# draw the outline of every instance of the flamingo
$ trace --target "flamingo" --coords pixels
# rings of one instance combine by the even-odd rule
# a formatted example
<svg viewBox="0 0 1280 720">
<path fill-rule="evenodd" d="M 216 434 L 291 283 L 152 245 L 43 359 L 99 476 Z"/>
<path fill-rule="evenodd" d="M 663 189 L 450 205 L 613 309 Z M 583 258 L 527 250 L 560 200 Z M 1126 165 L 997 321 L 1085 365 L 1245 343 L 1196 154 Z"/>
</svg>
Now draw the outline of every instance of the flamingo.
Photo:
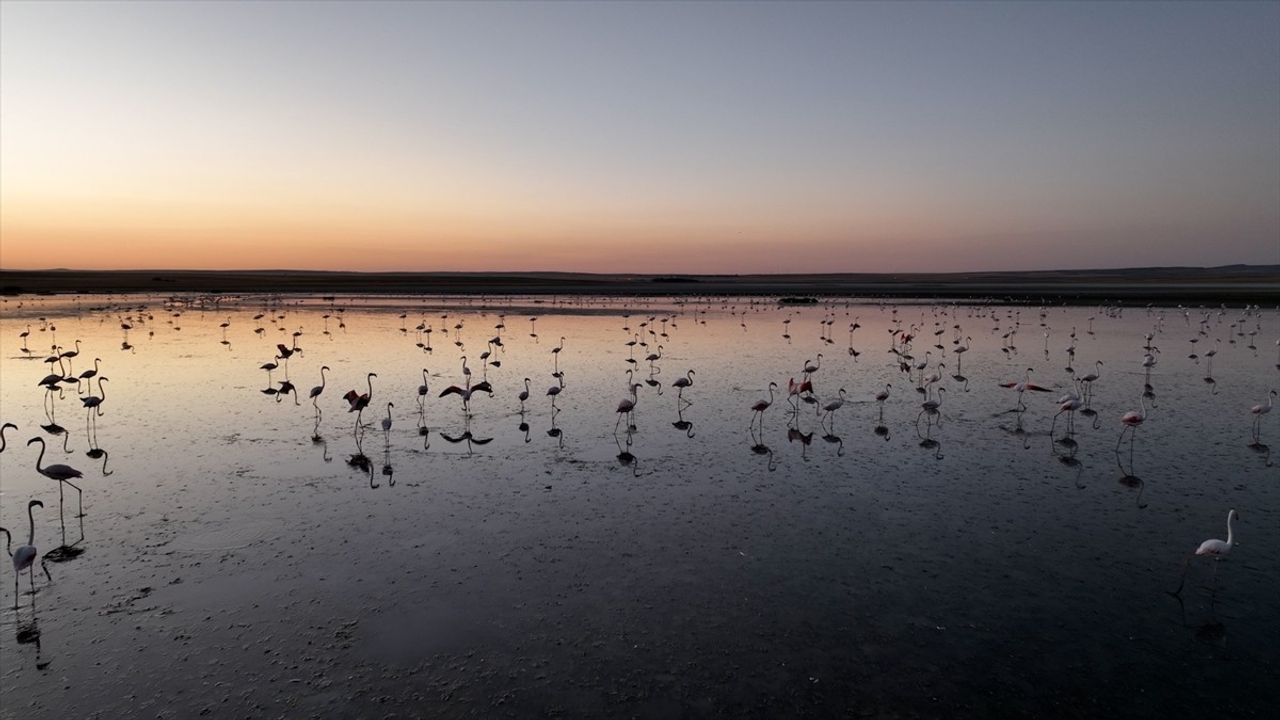
<svg viewBox="0 0 1280 720">
<path fill-rule="evenodd" d="M 358 394 L 356 390 L 350 390 L 343 396 L 348 402 L 350 406 L 348 412 L 357 412 L 356 425 L 357 430 L 360 426 L 363 409 L 367 407 L 371 400 L 372 392 L 371 381 L 373 377 L 377 377 L 376 373 L 371 372 L 367 374 L 368 393 L 362 395 Z"/>
<path fill-rule="evenodd" d="M 1272 410 L 1275 397 L 1277 396 L 1277 390 L 1271 390 L 1269 394 L 1265 405 L 1259 404 L 1253 405 L 1250 411 L 1255 417 L 1253 421 L 1253 436 L 1256 441 L 1259 436 L 1262 418 Z"/>
<path fill-rule="evenodd" d="M 813 393 L 813 388 L 811 380 L 802 378 L 802 381 L 798 383 L 793 378 L 789 378 L 788 383 L 788 400 L 798 412 L 798 403 L 795 399 L 805 392 Z"/>
<path fill-rule="evenodd" d="M 419 398 L 425 398 L 429 392 L 428 375 L 428 370 L 423 367 L 422 372 L 423 383 L 418 388 L 417 390 Z M 426 400 L 420 400 L 420 403 L 424 402 Z"/>
<path fill-rule="evenodd" d="M 100 361 L 100 358 L 94 358 L 94 368 L 85 370 L 79 375 L 79 379 L 83 380 L 87 380 L 97 375 Z"/>
<path fill-rule="evenodd" d="M 939 414 L 939 411 L 942 400 L 942 394 L 947 390 L 944 388 L 938 388 L 938 396 L 936 400 L 930 399 L 922 403 L 921 408 L 921 412 L 917 417 L 917 428 L 919 418 L 923 415 L 927 415 L 931 417 Z"/>
<path fill-rule="evenodd" d="M 561 336 L 559 345 L 550 351 L 553 355 L 555 372 L 558 373 L 558 357 L 563 348 L 565 340 L 565 337 Z"/>
<path fill-rule="evenodd" d="M 60 510 L 61 512 L 62 489 L 62 483 L 70 485 L 76 490 L 79 496 L 79 516 L 83 516 L 82 501 L 82 490 L 70 480 L 84 477 L 81 472 L 65 464 L 54 464 L 42 468 L 41 464 L 46 448 L 44 439 L 38 436 L 30 439 L 27 444 L 29 446 L 34 443 L 39 443 L 41 448 L 36 463 L 37 472 L 51 479 L 59 482 L 60 498 Z"/>
<path fill-rule="evenodd" d="M 525 403 L 528 399 L 530 395 L 529 387 L 531 382 L 530 378 L 525 377 L 524 380 L 524 389 L 518 395 L 521 405 L 521 411 L 523 412 Z"/>
<path fill-rule="evenodd" d="M 99 377 L 98 379 L 100 396 L 90 396 L 81 398 L 83 406 L 88 410 L 99 409 L 99 414 L 101 405 L 105 400 L 105 392 L 102 384 L 110 379 L 106 377 Z"/>
<path fill-rule="evenodd" d="M 279 362 L 272 361 L 260 365 L 260 369 L 268 372 L 268 381 L 270 385 L 272 381 L 272 372 L 279 367 Z M 273 360 L 278 360 L 281 358 L 276 358 Z"/>
<path fill-rule="evenodd" d="M 50 364 L 50 371 L 52 368 L 52 363 L 56 361 L 59 365 L 59 373 L 50 373 L 38 382 L 36 386 L 44 386 L 51 390 L 64 379 L 64 374 L 60 357 L 46 358 L 45 362 Z"/>
<path fill-rule="evenodd" d="M 845 401 L 846 390 L 842 387 L 839 391 L 839 397 L 823 406 L 822 409 L 827 414 L 823 417 L 830 417 L 832 431 L 834 428 L 834 413 L 844 405 Z"/>
<path fill-rule="evenodd" d="M 769 397 L 767 401 L 763 399 L 759 400 L 752 405 L 753 417 L 749 425 L 749 429 L 754 426 L 757 417 L 759 417 L 761 426 L 763 421 L 763 412 L 769 408 L 774 401 L 774 393 L 778 386 L 776 382 L 771 382 L 768 387 Z"/>
<path fill-rule="evenodd" d="M 678 401 L 682 400 L 682 393 L 684 389 L 692 385 L 692 375 L 696 373 L 691 369 L 687 371 L 686 376 L 678 378 L 672 383 L 672 387 L 678 388 Z"/>
<path fill-rule="evenodd" d="M 327 366 L 323 366 L 320 370 L 321 378 L 321 384 L 310 389 L 309 397 L 313 400 L 313 405 L 319 410 L 317 402 L 318 397 L 322 394 L 325 388 L 326 382 L 324 373 L 331 369 Z"/>
<path fill-rule="evenodd" d="M 1233 524 L 1238 516 L 1236 510 L 1232 509 L 1228 512 L 1227 523 L 1228 532 L 1226 541 L 1218 539 L 1207 539 L 1191 554 L 1185 559 L 1182 577 L 1178 589 L 1171 594 L 1176 596 L 1180 594 L 1184 586 L 1186 574 L 1190 561 L 1197 556 L 1206 556 L 1211 557 L 1215 560 L 1214 571 L 1214 576 L 1216 580 L 1217 562 L 1228 556 L 1234 546 L 1234 537 Z"/>
<path fill-rule="evenodd" d="M 384 435 L 388 435 L 393 423 L 391 414 L 391 410 L 395 405 L 391 402 L 387 402 L 387 417 L 381 420 L 381 426 L 384 431 Z"/>
<path fill-rule="evenodd" d="M 563 389 L 563 385 L 555 385 L 548 388 L 545 395 L 551 397 L 551 405 L 554 410 L 556 407 L 556 399 Z"/>
<path fill-rule="evenodd" d="M 823 353 L 818 353 L 816 357 L 816 361 L 812 362 L 806 360 L 803 369 L 803 379 L 807 381 L 809 377 L 820 369 L 821 361 L 823 357 Z"/>
<path fill-rule="evenodd" d="M 1059 399 L 1059 411 L 1055 413 L 1051 427 L 1051 439 L 1056 425 L 1056 418 L 1064 412 L 1069 413 L 1067 422 L 1068 432 L 1070 434 L 1074 421 L 1074 413 L 1083 407 L 1083 401 L 1077 395 L 1068 394 Z"/>
<path fill-rule="evenodd" d="M 1145 421 L 1147 413 L 1147 409 L 1145 405 L 1145 394 L 1140 396 L 1141 411 L 1130 411 L 1125 413 L 1121 418 L 1121 422 L 1123 426 L 1122 431 L 1117 442 L 1117 451 L 1126 431 L 1130 432 L 1132 445 L 1134 435 L 1136 435 L 1136 429 Z"/>
<path fill-rule="evenodd" d="M 43 503 L 38 500 L 31 500 L 28 504 L 29 528 L 28 544 L 19 547 L 16 552 L 12 553 L 12 559 L 15 575 L 15 612 L 18 608 L 19 576 L 24 569 L 29 571 L 32 592 L 34 596 L 34 562 L 38 554 L 37 549 L 34 545 L 34 525 L 33 508 L 38 507 L 43 508 Z M 46 566 L 42 559 L 41 566 L 49 581 L 53 582 Z M 6 539 L 10 535 L 5 529 Z"/>
<path fill-rule="evenodd" d="M 1022 399 L 1024 391 L 1050 392 L 1050 389 L 1035 384 L 1030 382 L 1029 376 L 1033 369 L 1028 367 L 1024 375 L 1024 380 L 1020 382 L 1012 382 L 1000 383 L 1001 387 L 1014 389 L 1018 395 L 1018 410 L 1025 410 L 1026 407 Z"/>
<path fill-rule="evenodd" d="M 633 415 L 634 408 L 638 400 L 637 391 L 642 386 L 638 383 L 633 383 L 630 387 L 630 397 L 619 401 L 616 411 L 618 418 L 615 424 L 615 433 L 624 415 L 628 416 L 629 422 L 629 427 L 634 424 Z"/>
<path fill-rule="evenodd" d="M 890 396 L 891 384 L 886 384 L 884 390 L 877 393 L 874 399 L 882 408 L 884 403 Z"/>
<path fill-rule="evenodd" d="M 1079 379 L 1081 385 L 1082 393 L 1086 399 L 1091 399 L 1092 383 L 1099 379 L 1101 370 L 1103 364 L 1100 360 L 1095 362 L 1095 371 L 1084 376 Z"/>
<path fill-rule="evenodd" d="M 474 386 L 470 384 L 470 378 L 471 372 L 466 365 L 466 357 L 461 358 L 463 362 L 464 382 L 465 387 L 460 387 L 455 385 L 447 387 L 438 396 L 442 398 L 450 394 L 456 394 L 460 396 L 463 402 L 464 411 L 469 411 L 469 403 L 470 399 L 475 392 L 488 392 L 492 397 L 493 391 L 491 385 L 486 381 L 482 381 Z"/>
<path fill-rule="evenodd" d="M 964 345 L 959 345 L 951 351 L 957 355 L 957 373 L 962 373 L 962 357 L 964 353 L 968 352 L 971 342 L 971 337 L 966 336 Z"/>
<path fill-rule="evenodd" d="M 350 404 L 349 412 L 362 411 L 370 402 L 372 393 L 371 380 L 373 377 L 377 377 L 376 373 L 369 372 L 367 376 L 368 391 L 364 395 L 358 394 L 356 390 L 349 390 L 343 397 Z"/>
<path fill-rule="evenodd" d="M 4 436 L 4 430 L 11 428 L 17 430 L 19 427 L 12 423 L 4 423 L 0 428 L 0 454 L 4 451 L 7 446 L 7 442 Z"/>
<path fill-rule="evenodd" d="M 79 347 L 81 341 L 78 339 L 74 340 L 75 350 L 68 350 L 60 354 L 60 356 L 69 360 L 73 359 L 78 356 L 80 351 Z M 70 368 L 70 361 L 67 366 Z"/>
</svg>

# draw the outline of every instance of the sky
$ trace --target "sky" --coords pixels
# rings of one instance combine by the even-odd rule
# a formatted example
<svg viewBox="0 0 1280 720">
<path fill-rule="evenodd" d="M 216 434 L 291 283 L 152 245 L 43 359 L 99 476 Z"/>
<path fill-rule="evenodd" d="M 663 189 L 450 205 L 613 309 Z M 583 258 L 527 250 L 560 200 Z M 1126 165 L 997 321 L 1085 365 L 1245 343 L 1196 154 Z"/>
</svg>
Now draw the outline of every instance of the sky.
<svg viewBox="0 0 1280 720">
<path fill-rule="evenodd" d="M 651 272 L 682 273 L 951 271 L 1280 263 L 1280 3 L 482 3 L 14 2 L 0 2 L 0 268 L 144 268 Z"/>
</svg>

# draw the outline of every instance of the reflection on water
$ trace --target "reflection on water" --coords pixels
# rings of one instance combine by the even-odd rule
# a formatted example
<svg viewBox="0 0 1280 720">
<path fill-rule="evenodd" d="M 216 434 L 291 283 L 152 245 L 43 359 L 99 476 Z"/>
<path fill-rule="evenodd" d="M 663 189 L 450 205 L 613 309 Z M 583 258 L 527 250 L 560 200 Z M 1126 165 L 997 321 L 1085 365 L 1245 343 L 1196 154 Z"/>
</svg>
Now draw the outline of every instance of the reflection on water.
<svg viewBox="0 0 1280 720">
<path fill-rule="evenodd" d="M 25 529 L 27 500 L 78 497 L 33 524 L 40 557 L 6 608 L 0 640 L 4 697 L 24 697 L 23 717 L 127 716 L 146 705 L 182 717 L 225 706 L 240 715 L 360 715 L 375 696 L 383 714 L 617 716 L 967 715 L 1259 715 L 1279 698 L 1270 676 L 1279 660 L 1280 475 L 1271 460 L 1270 391 L 1280 384 L 1278 360 L 1257 341 L 1280 333 L 1277 311 L 1230 308 L 1034 307 L 841 301 L 794 307 L 758 300 L 546 298 L 80 298 L 6 298 L 0 325 L 0 449 L 0 521 Z M 1226 561 L 1191 567 L 1184 591 L 1170 600 L 1185 558 L 1235 507 L 1242 544 Z"/>
</svg>

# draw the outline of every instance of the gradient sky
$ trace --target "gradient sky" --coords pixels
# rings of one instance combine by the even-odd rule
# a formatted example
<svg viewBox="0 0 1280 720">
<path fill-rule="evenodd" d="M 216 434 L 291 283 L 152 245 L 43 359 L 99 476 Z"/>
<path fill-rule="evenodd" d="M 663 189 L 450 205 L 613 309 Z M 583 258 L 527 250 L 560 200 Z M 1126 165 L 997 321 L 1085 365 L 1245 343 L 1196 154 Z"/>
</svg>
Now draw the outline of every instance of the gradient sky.
<svg viewBox="0 0 1280 720">
<path fill-rule="evenodd" d="M 926 271 L 1280 263 L 1280 3 L 633 4 L 249 3 L 5 3 L 0 4 L 0 266 L 7 268 L 263 268 L 691 272 Z"/>
</svg>

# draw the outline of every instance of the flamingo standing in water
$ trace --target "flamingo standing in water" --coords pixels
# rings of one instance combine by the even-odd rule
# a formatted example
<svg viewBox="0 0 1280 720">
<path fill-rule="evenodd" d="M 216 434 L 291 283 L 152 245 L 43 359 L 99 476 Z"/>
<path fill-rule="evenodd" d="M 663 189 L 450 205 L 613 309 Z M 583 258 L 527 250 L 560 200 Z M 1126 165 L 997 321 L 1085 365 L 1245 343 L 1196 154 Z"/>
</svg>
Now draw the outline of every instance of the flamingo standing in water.
<svg viewBox="0 0 1280 720">
<path fill-rule="evenodd" d="M 564 346 L 565 341 L 565 337 L 561 336 L 559 345 L 551 350 L 554 362 L 554 369 L 553 376 L 559 376 L 558 363 L 558 357 Z"/>
<path fill-rule="evenodd" d="M 53 464 L 42 468 L 41 465 L 46 448 L 44 439 L 38 436 L 30 439 L 27 444 L 39 443 L 41 448 L 36 463 L 37 472 L 49 478 L 59 482 L 60 498 L 60 513 L 63 494 L 63 484 L 71 485 L 78 493 L 79 518 L 84 515 L 82 505 L 82 490 L 70 480 L 84 477 L 81 472 L 65 464 Z"/>
<path fill-rule="evenodd" d="M 952 352 L 956 354 L 957 358 L 957 367 L 956 372 L 961 375 L 962 371 L 962 358 L 964 353 L 968 352 L 971 341 L 971 337 L 966 336 L 964 344 L 953 348 Z"/>
<path fill-rule="evenodd" d="M 891 384 L 886 383 L 885 389 L 877 393 L 874 398 L 879 407 L 879 414 L 880 422 L 883 422 L 883 412 L 884 404 L 890 396 Z"/>
<path fill-rule="evenodd" d="M 834 413 L 840 409 L 844 405 L 845 401 L 846 390 L 842 387 L 839 391 L 839 397 L 829 402 L 822 407 L 822 410 L 825 411 L 824 419 L 831 418 L 831 427 L 833 433 L 834 431 Z"/>
<path fill-rule="evenodd" d="M 100 407 L 105 400 L 105 392 L 102 384 L 110 379 L 101 375 L 98 379 L 99 391 L 99 396 L 89 396 L 81 398 L 82 405 L 90 412 L 97 408 L 99 415 L 101 415 Z"/>
<path fill-rule="evenodd" d="M 1121 418 L 1121 422 L 1124 427 L 1118 438 L 1117 445 L 1118 450 L 1125 433 L 1130 431 L 1131 445 L 1136 434 L 1136 429 L 1145 421 L 1147 413 L 1147 409 L 1145 405 L 1145 394 L 1140 396 L 1141 411 L 1130 411 L 1125 413 Z"/>
<path fill-rule="evenodd" d="M 1103 364 L 1100 360 L 1095 362 L 1095 371 L 1084 376 L 1079 379 L 1082 400 L 1087 404 L 1092 401 L 1092 384 L 1099 379 L 1101 370 Z"/>
<path fill-rule="evenodd" d="M 1216 581 L 1217 563 L 1228 555 L 1234 546 L 1234 535 L 1233 524 L 1238 516 L 1235 510 L 1231 509 L 1228 514 L 1227 523 L 1228 531 L 1227 540 L 1213 539 L 1205 540 L 1185 561 L 1181 580 L 1178 589 L 1171 594 L 1176 596 L 1180 594 L 1184 586 L 1186 574 L 1190 561 L 1197 556 L 1206 556 L 1211 557 L 1215 560 L 1214 569 L 1214 577 Z"/>
<path fill-rule="evenodd" d="M 651 371 L 654 369 L 654 363 L 662 359 L 663 345 L 657 345 L 657 352 L 648 354 L 645 359 L 649 364 Z"/>
<path fill-rule="evenodd" d="M 823 357 L 823 353 L 818 353 L 816 357 L 816 361 L 811 362 L 807 360 L 804 364 L 803 371 L 803 379 L 807 381 L 813 373 L 815 373 L 821 368 L 821 361 Z"/>
<path fill-rule="evenodd" d="M 926 415 L 930 417 L 929 423 L 932 423 L 932 417 L 939 414 L 940 407 L 942 400 L 942 395 L 947 390 L 944 388 L 939 388 L 937 392 L 938 394 L 937 399 L 929 399 L 922 403 L 920 412 L 917 417 L 917 428 L 920 417 Z"/>
<path fill-rule="evenodd" d="M 1269 394 L 1265 405 L 1259 404 L 1252 406 L 1250 411 L 1254 416 L 1252 432 L 1255 443 L 1260 436 L 1260 429 L 1262 418 L 1272 410 L 1275 397 L 1277 396 L 1277 390 L 1271 390 Z"/>
<path fill-rule="evenodd" d="M 19 547 L 16 552 L 12 552 L 12 559 L 15 575 L 15 612 L 18 608 L 19 576 L 23 570 L 27 570 L 30 576 L 31 588 L 33 596 L 35 592 L 34 585 L 34 562 L 38 554 L 37 549 L 34 545 L 34 527 L 33 508 L 38 507 L 43 508 L 43 503 L 38 500 L 31 500 L 28 504 L 29 528 L 28 544 Z M 46 565 L 42 559 L 41 566 L 48 580 L 52 581 Z M 9 531 L 4 530 L 7 540 L 7 549 L 9 545 Z"/>
<path fill-rule="evenodd" d="M 328 366 L 324 366 L 320 369 L 321 379 L 321 384 L 312 388 L 311 388 L 309 396 L 313 401 L 313 405 L 318 412 L 319 408 L 317 402 L 318 397 L 322 394 L 325 388 L 326 382 L 324 373 L 329 370 Z"/>
<path fill-rule="evenodd" d="M 524 412 L 524 405 L 530 396 L 530 392 L 529 387 L 531 382 L 530 378 L 525 377 L 524 380 L 524 389 L 518 394 L 518 398 L 521 404 L 521 412 Z"/>
<path fill-rule="evenodd" d="M 615 423 L 615 433 L 624 415 L 628 417 L 629 427 L 634 426 L 634 418 L 633 414 L 635 406 L 638 401 L 637 392 L 641 385 L 638 383 L 633 383 L 630 387 L 630 397 L 619 401 L 616 411 L 619 417 Z"/>
<path fill-rule="evenodd" d="M 672 383 L 672 387 L 678 388 L 678 403 L 683 400 L 682 395 L 683 389 L 692 386 L 692 376 L 695 372 L 691 369 L 687 371 L 686 376 L 678 378 Z M 689 401 L 683 401 L 688 404 L 693 404 Z"/>
<path fill-rule="evenodd" d="M 395 405 L 391 402 L 387 402 L 387 416 L 381 422 L 382 429 L 384 430 L 384 436 L 389 437 L 389 432 L 392 426 L 393 422 L 391 414 L 391 410 Z"/>
<path fill-rule="evenodd" d="M 755 425 L 756 419 L 758 416 L 762 428 L 763 414 L 772 404 L 774 400 L 774 393 L 778 386 L 776 382 L 771 382 L 768 388 L 769 396 L 768 400 L 761 399 L 752 405 L 753 416 L 749 425 L 749 429 Z"/>
<path fill-rule="evenodd" d="M 92 369 L 88 369 L 84 371 L 79 375 L 79 379 L 83 380 L 87 380 L 97 375 L 99 366 L 101 359 L 96 357 L 94 360 L 94 366 Z"/>
<path fill-rule="evenodd" d="M 1076 411 L 1081 409 L 1085 405 L 1078 395 L 1068 394 L 1059 399 L 1059 411 L 1055 413 L 1051 427 L 1051 439 L 1055 430 L 1057 417 L 1065 412 L 1068 413 L 1067 426 L 1068 435 L 1073 432 L 1074 424 L 1074 415 Z"/>
</svg>

